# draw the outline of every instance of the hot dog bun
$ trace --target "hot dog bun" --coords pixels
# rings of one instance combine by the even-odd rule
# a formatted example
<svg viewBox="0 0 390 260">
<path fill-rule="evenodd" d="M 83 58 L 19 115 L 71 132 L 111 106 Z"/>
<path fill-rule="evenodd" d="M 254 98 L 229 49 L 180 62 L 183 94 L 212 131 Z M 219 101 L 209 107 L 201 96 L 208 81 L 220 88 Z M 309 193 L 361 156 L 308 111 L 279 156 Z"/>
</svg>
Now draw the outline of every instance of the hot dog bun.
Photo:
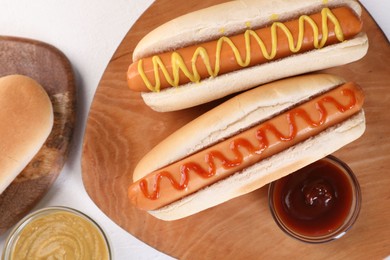
<svg viewBox="0 0 390 260">
<path fill-rule="evenodd" d="M 174 133 L 155 147 L 141 159 L 134 171 L 133 177 L 134 181 L 140 180 L 147 174 L 190 155 L 234 134 L 273 117 L 288 109 L 308 100 L 312 97 L 329 90 L 345 82 L 342 78 L 331 75 L 317 74 L 286 79 L 271 83 L 249 91 L 231 99 L 194 120 Z M 173 220 L 185 217 L 196 213 L 257 189 L 269 183 L 330 154 L 356 139 L 363 134 L 365 127 L 364 111 L 360 111 L 349 119 L 327 129 L 321 133 L 279 153 L 261 161 L 231 176 L 159 209 L 148 212 L 161 220 Z"/>
<path fill-rule="evenodd" d="M 34 80 L 28 77 L 20 75 L 11 75 L 0 78 L 0 102 L 1 106 L 0 115 L 0 120 L 1 124 L 0 131 L 0 150 L 2 154 L 0 157 L 0 195 L 6 188 L 28 164 L 43 145 L 51 131 L 53 124 L 53 111 L 52 104 L 48 95 L 41 85 Z"/>
<path fill-rule="evenodd" d="M 192 12 L 176 18 L 156 28 L 143 37 L 137 45 L 133 53 L 133 62 L 137 61 L 141 58 L 146 57 L 169 50 L 185 47 L 193 44 L 219 38 L 222 34 L 227 36 L 236 34 L 247 29 L 246 22 L 250 22 L 251 27 L 256 28 L 269 24 L 274 16 L 278 20 L 284 21 L 300 15 L 313 12 L 324 6 L 332 7 L 344 5 L 348 6 L 355 11 L 356 14 L 361 15 L 361 7 L 355 0 L 280 0 L 276 1 L 258 0 L 239 0 L 235 1 L 230 1 Z"/>
<path fill-rule="evenodd" d="M 361 33 L 352 39 L 315 50 L 299 54 L 258 65 L 242 69 L 212 78 L 205 79 L 197 83 L 189 83 L 171 88 L 164 89 L 159 92 L 143 92 L 142 97 L 146 104 L 155 110 L 161 112 L 172 111 L 191 107 L 217 99 L 236 92 L 246 90 L 253 87 L 282 78 L 341 65 L 358 60 L 366 54 L 368 47 L 368 41 L 365 33 Z M 281 22 L 303 14 L 317 11 L 326 4 L 321 0 L 285 1 L 261 1 L 248 0 L 246 1 L 232 1 L 194 12 L 175 19 L 157 28 L 144 37 L 135 48 L 133 55 L 133 63 L 145 57 L 197 43 L 245 31 L 249 22 L 251 28 L 258 28 L 271 23 L 276 16 Z M 349 0 L 329 0 L 325 6 L 331 7 L 343 5 L 348 6 L 359 16 L 361 15 L 361 7 L 357 2 Z"/>
</svg>

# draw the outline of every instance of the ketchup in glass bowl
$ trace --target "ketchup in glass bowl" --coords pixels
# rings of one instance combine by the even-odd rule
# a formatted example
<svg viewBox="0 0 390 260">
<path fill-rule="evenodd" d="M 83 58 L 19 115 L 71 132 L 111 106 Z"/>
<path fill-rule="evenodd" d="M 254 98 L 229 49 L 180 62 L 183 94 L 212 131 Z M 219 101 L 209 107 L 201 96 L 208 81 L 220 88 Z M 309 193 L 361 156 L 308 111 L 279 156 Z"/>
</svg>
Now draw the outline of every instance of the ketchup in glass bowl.
<svg viewBox="0 0 390 260">
<path fill-rule="evenodd" d="M 361 195 L 359 183 L 352 171 L 345 163 L 333 156 L 328 156 L 270 184 L 269 189 L 269 204 L 272 215 L 275 221 L 282 230 L 289 235 L 299 240 L 310 243 L 321 243 L 334 240 L 344 235 L 355 222 L 359 214 L 361 202 Z"/>
</svg>

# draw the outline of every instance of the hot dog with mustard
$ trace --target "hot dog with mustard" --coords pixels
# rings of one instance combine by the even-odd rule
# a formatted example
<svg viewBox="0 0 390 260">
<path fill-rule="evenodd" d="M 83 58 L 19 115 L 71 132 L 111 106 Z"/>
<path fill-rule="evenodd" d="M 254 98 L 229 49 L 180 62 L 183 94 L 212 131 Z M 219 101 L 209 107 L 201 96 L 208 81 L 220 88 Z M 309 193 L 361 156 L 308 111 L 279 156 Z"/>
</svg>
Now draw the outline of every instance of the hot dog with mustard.
<svg viewBox="0 0 390 260">
<path fill-rule="evenodd" d="M 298 74 L 344 64 L 359 59 L 366 53 L 368 44 L 366 36 L 362 31 L 361 8 L 355 1 L 279 1 L 271 5 L 262 1 L 249 1 L 234 1 L 204 9 L 173 20 L 149 33 L 137 46 L 133 54 L 133 62 L 129 67 L 127 74 L 128 84 L 131 90 L 143 92 L 142 96 L 147 104 L 157 111 L 170 111 L 194 106 L 277 79 Z M 184 39 L 180 42 L 175 38 L 177 30 L 192 31 L 194 35 L 190 37 L 192 41 Z M 200 24 L 192 21 L 193 26 L 185 25 L 191 21 L 207 15 L 217 17 Z M 206 29 L 212 21 L 218 24 L 222 27 L 213 33 Z M 220 13 L 226 14 L 230 20 L 223 19 L 227 25 L 222 25 L 214 19 L 222 19 Z M 239 18 L 234 16 L 246 12 L 250 14 Z M 259 11 L 256 15 L 251 13 L 249 9 Z M 292 7 L 290 11 L 286 11 L 286 6 Z M 235 30 L 226 28 L 235 26 Z M 171 43 L 166 42 L 172 36 Z M 164 35 L 164 39 L 157 41 Z"/>
</svg>

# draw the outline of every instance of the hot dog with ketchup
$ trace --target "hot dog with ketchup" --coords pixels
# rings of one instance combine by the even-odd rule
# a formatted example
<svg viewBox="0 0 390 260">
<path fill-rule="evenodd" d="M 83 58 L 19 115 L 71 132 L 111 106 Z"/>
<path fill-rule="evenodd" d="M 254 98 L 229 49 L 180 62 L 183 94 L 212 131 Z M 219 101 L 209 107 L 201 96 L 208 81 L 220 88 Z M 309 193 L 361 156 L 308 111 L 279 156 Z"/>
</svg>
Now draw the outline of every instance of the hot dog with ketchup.
<svg viewBox="0 0 390 260">
<path fill-rule="evenodd" d="M 129 200 L 137 207 L 150 213 L 156 217 L 165 220 L 173 220 L 188 216 L 254 190 L 272 181 L 282 177 L 335 151 L 362 135 L 365 129 L 364 113 L 362 109 L 364 98 L 361 88 L 353 82 L 346 82 L 341 78 L 332 75 L 318 74 L 286 79 L 264 85 L 237 96 L 199 117 L 174 133 L 150 151 L 138 164 L 133 175 L 134 182 L 128 189 Z"/>
<path fill-rule="evenodd" d="M 128 84 L 131 90 L 143 92 L 142 96 L 147 105 L 158 111 L 172 111 L 197 105 L 280 78 L 348 63 L 361 58 L 367 51 L 368 43 L 366 35 L 362 33 L 361 8 L 355 1 L 318 1 L 314 0 L 269 2 L 247 0 L 230 2 L 205 9 L 180 17 L 157 28 L 142 39 L 133 53 L 133 62 L 129 67 L 127 74 Z M 196 22 L 199 18 L 203 22 Z"/>
</svg>

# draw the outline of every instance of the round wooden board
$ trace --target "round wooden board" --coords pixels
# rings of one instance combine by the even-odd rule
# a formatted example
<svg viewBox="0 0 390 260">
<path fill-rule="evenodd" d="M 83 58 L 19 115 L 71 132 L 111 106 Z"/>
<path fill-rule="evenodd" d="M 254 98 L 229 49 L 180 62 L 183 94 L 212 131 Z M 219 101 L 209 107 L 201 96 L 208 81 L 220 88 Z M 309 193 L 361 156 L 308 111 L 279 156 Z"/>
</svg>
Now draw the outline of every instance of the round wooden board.
<svg viewBox="0 0 390 260">
<path fill-rule="evenodd" d="M 290 257 L 299 256 L 300 258 L 317 259 L 365 258 L 380 259 L 390 254 L 389 248 L 390 240 L 390 179 L 387 172 L 390 167 L 390 115 L 388 111 L 390 98 L 390 46 L 383 34 L 365 10 L 363 15 L 364 29 L 367 33 L 371 44 L 368 54 L 360 61 L 344 66 L 325 70 L 361 84 L 366 92 L 366 100 L 367 130 L 362 138 L 338 151 L 335 155 L 347 162 L 355 171 L 362 188 L 363 204 L 358 221 L 348 234 L 338 241 L 319 245 L 304 244 L 286 236 L 275 224 L 269 212 L 267 200 L 267 186 L 251 193 L 182 220 L 167 222 L 158 220 L 147 214 L 132 207 L 127 200 L 127 189 L 132 180 L 132 172 L 139 159 L 157 143 L 178 128 L 195 117 L 214 106 L 217 102 L 186 110 L 168 113 L 157 113 L 145 106 L 139 94 L 129 91 L 126 84 L 126 73 L 135 46 L 142 36 L 158 25 L 179 15 L 223 1 L 187 1 L 157 0 L 141 17 L 130 30 L 111 59 L 98 87 L 89 113 L 83 146 L 82 162 L 83 180 L 86 189 L 91 198 L 103 212 L 120 226 L 136 237 L 155 248 L 171 256 L 182 259 L 217 259 L 222 257 L 232 259 L 254 259 Z"/>
<path fill-rule="evenodd" d="M 76 96 L 75 83 L 72 69 L 68 60 L 63 53 L 54 47 L 45 43 L 34 40 L 14 37 L 0 36 L 0 52 L 1 56 L 0 65 L 0 77 L 12 74 L 20 74 L 28 76 L 39 82 L 46 90 L 53 104 L 54 116 L 54 123 L 52 131 L 45 143 L 38 153 L 22 172 L 0 196 L 0 235 L 8 229 L 22 218 L 36 205 L 45 194 L 58 176 L 66 160 L 68 154 L 70 142 L 72 138 L 75 120 L 76 110 Z"/>
</svg>

